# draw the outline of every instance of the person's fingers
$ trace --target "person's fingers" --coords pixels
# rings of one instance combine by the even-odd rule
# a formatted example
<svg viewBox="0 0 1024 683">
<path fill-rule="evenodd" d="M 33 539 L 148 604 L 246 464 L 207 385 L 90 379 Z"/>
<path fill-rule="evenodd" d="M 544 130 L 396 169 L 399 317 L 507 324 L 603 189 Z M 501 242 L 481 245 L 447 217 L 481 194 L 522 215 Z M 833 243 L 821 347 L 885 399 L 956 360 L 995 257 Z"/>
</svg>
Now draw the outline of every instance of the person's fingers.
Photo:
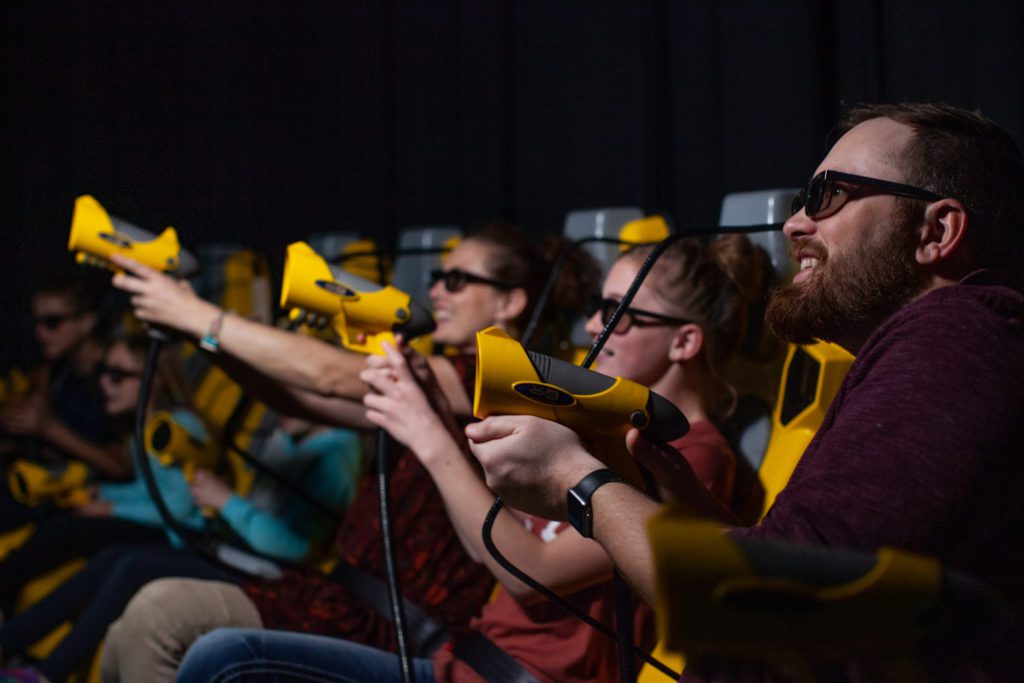
<svg viewBox="0 0 1024 683">
<path fill-rule="evenodd" d="M 505 416 L 492 416 L 481 421 L 467 425 L 465 429 L 465 434 L 472 442 L 479 443 L 483 443 L 509 436 L 515 432 L 515 428 Z"/>
<path fill-rule="evenodd" d="M 126 256 L 118 254 L 113 254 L 110 258 L 111 262 L 120 268 L 137 276 L 145 278 L 155 276 L 160 272 Z"/>
</svg>

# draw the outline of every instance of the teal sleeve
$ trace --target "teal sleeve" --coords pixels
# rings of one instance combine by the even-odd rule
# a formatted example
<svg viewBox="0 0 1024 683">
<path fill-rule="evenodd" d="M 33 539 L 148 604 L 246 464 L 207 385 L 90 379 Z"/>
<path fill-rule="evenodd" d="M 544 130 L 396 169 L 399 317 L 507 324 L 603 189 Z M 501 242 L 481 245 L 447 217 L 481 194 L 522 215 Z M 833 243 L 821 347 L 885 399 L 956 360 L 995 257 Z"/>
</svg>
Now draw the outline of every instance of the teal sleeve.
<svg viewBox="0 0 1024 683">
<path fill-rule="evenodd" d="M 112 514 L 117 517 L 143 524 L 162 526 L 163 521 L 155 504 L 151 499 L 142 478 L 140 477 L 126 484 L 103 485 L 100 489 L 98 498 L 112 502 Z M 157 486 L 168 509 L 176 520 L 190 528 L 200 528 L 203 523 L 201 512 L 193 502 L 184 476 L 178 467 L 165 467 L 151 457 L 150 461 Z"/>
<path fill-rule="evenodd" d="M 222 518 L 256 550 L 289 560 L 302 560 L 332 531 L 353 496 L 361 465 L 362 455 L 359 437 L 349 429 L 327 429 L 305 438 L 297 448 L 303 454 L 313 454 L 314 459 L 302 472 L 296 482 L 305 493 L 337 513 L 329 516 L 311 506 L 299 497 L 289 492 L 284 506 L 275 513 L 266 512 L 234 494 L 221 511 Z"/>
<path fill-rule="evenodd" d="M 303 559 L 309 551 L 312 538 L 305 537 L 291 529 L 285 519 L 263 511 L 237 495 L 233 494 L 220 512 L 222 517 L 251 547 L 260 552 L 291 561 L 298 561 Z"/>
</svg>

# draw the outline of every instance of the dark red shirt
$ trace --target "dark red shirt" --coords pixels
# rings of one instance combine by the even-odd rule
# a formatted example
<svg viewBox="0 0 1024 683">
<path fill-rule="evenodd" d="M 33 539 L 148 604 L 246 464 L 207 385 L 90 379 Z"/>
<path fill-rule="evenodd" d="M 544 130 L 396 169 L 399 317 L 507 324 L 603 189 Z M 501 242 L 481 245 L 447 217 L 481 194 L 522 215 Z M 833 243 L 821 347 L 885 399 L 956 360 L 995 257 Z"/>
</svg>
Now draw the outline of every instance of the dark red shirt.
<svg viewBox="0 0 1024 683">
<path fill-rule="evenodd" d="M 425 468 L 411 451 L 403 449 L 392 469 L 390 487 L 399 577 L 404 598 L 424 608 L 431 617 L 457 630 L 464 627 L 488 597 L 495 582 L 485 566 L 473 562 L 465 552 L 449 520 L 440 495 Z M 341 585 L 313 570 L 305 572 L 288 571 L 282 580 L 250 582 L 242 587 L 258 608 L 265 627 L 339 637 L 388 650 L 394 650 L 394 630 L 392 624 Z M 385 577 L 376 478 L 372 466 L 363 479 L 336 537 L 336 552 L 342 560 L 381 579 Z M 475 356 L 452 356 L 451 360 L 471 397 L 475 372 Z"/>
</svg>

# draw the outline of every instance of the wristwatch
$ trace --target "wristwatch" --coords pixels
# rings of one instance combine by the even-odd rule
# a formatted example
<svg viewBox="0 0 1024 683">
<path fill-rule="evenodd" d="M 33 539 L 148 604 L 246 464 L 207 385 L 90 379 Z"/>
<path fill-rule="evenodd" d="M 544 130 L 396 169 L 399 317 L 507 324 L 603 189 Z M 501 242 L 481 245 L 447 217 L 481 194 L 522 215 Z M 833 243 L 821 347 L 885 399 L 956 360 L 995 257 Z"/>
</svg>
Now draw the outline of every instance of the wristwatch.
<svg viewBox="0 0 1024 683">
<path fill-rule="evenodd" d="M 587 475 L 567 492 L 568 522 L 585 538 L 592 538 L 593 526 L 593 509 L 591 503 L 591 497 L 596 490 L 607 483 L 625 481 L 609 469 L 605 468 L 594 471 Z"/>
<path fill-rule="evenodd" d="M 218 353 L 220 346 L 220 341 L 219 336 L 225 317 L 231 312 L 223 308 L 212 321 L 209 329 L 205 335 L 199 339 L 198 345 L 202 349 L 211 353 Z"/>
</svg>

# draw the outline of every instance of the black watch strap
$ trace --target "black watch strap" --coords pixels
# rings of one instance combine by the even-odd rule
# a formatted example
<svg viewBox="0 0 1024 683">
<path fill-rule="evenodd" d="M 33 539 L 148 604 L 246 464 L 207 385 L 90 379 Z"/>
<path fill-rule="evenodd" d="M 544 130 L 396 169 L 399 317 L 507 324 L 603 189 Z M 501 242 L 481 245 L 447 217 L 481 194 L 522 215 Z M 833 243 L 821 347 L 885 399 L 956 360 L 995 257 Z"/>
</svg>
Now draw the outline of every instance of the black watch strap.
<svg viewBox="0 0 1024 683">
<path fill-rule="evenodd" d="M 567 492 L 568 521 L 584 538 L 592 538 L 593 522 L 593 509 L 591 503 L 591 497 L 596 490 L 607 483 L 625 481 L 609 469 L 605 468 L 594 471 L 587 475 Z"/>
</svg>

